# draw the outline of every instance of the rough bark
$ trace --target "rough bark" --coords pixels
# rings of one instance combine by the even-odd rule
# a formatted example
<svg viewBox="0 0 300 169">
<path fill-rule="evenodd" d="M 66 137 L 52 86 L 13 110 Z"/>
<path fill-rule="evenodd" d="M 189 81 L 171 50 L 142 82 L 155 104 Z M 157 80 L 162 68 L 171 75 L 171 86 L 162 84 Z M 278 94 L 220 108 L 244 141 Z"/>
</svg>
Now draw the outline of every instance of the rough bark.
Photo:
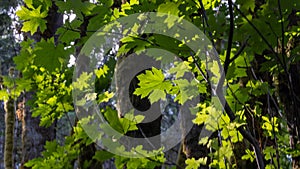
<svg viewBox="0 0 300 169">
<path fill-rule="evenodd" d="M 6 123 L 5 132 L 5 137 L 4 156 L 4 160 L 5 168 L 8 169 L 13 169 L 14 167 L 13 153 L 14 143 L 14 131 L 15 113 L 15 103 L 14 99 L 10 98 L 5 103 L 5 125 Z"/>
<path fill-rule="evenodd" d="M 4 168 L 4 147 L 5 139 L 4 135 L 5 129 L 5 116 L 4 103 L 2 100 L 0 103 L 0 134 L 1 132 L 0 137 L 0 167 L 1 169 Z"/>
<path fill-rule="evenodd" d="M 199 138 L 201 132 L 204 126 L 194 125 L 193 126 L 186 136 L 184 138 L 182 142 L 182 146 L 181 150 L 182 150 L 178 156 L 179 157 L 177 161 L 178 166 L 179 166 L 183 168 L 185 167 L 185 160 L 188 158 L 193 158 L 197 159 L 208 156 L 209 150 L 206 146 L 207 145 L 200 145 L 199 142 L 200 141 Z M 206 169 L 210 167 L 206 166 L 203 166 L 202 164 L 201 169 Z"/>
<path fill-rule="evenodd" d="M 29 105 L 25 105 L 25 107 L 22 118 L 22 161 L 21 168 L 23 169 L 27 168 L 24 165 L 25 163 L 34 158 L 41 156 L 41 152 L 44 150 L 44 146 L 46 142 L 46 141 L 50 141 L 55 139 L 55 125 L 53 125 L 47 128 L 39 126 L 40 120 L 39 118 L 33 118 L 32 115 L 31 108 Z M 25 104 L 28 100 L 32 100 L 33 94 L 28 92 L 24 94 L 23 98 Z"/>
</svg>

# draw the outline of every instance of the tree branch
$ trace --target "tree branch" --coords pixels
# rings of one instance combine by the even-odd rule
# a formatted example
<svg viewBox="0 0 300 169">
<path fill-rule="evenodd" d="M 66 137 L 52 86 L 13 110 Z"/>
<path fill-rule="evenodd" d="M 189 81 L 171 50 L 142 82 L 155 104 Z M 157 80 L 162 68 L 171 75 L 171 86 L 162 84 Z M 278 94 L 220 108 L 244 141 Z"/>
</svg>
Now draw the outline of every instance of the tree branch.
<svg viewBox="0 0 300 169">
<path fill-rule="evenodd" d="M 207 77 L 200 67 L 198 63 L 198 59 L 197 61 L 194 55 L 194 54 L 191 53 L 191 55 L 194 61 L 194 63 L 197 68 L 200 72 L 206 83 L 210 83 L 209 82 Z"/>
<path fill-rule="evenodd" d="M 208 28 L 210 27 L 208 23 L 208 18 L 206 14 L 206 11 L 203 4 L 202 0 L 199 0 L 200 6 L 202 11 L 202 15 L 204 18 L 205 23 Z M 210 38 L 211 38 L 211 43 L 212 41 L 213 46 L 215 46 L 212 35 L 213 34 L 209 31 L 207 31 Z M 205 32 L 205 29 L 204 30 Z"/>
<path fill-rule="evenodd" d="M 259 169 L 263 169 L 265 168 L 263 158 L 262 151 L 261 153 L 260 147 L 256 139 L 247 131 L 241 127 L 238 128 L 238 129 L 245 139 L 248 140 L 253 147 L 254 148 L 257 164 Z M 235 115 L 229 106 L 226 100 L 223 95 L 222 88 L 223 84 L 225 80 L 225 75 L 223 74 L 220 79 L 220 83 L 218 84 L 216 89 L 216 93 L 220 93 L 222 94 L 218 96 L 221 102 L 225 104 L 223 106 L 225 111 L 229 117 L 231 121 L 234 121 L 236 117 L 235 116 Z M 238 53 L 230 60 L 230 53 L 232 46 L 233 31 L 234 27 L 233 18 L 233 13 L 232 4 L 233 6 L 232 0 L 228 0 L 230 1 L 231 10 L 230 8 L 231 14 L 230 33 L 229 38 L 231 38 L 229 42 L 230 45 L 228 45 L 226 57 L 227 57 L 227 68 L 225 69 L 228 69 L 228 65 L 230 64 L 230 61 L 232 61 L 238 57 L 238 56 L 242 51 L 245 47 L 246 43 L 242 47 Z M 203 11 L 203 15 L 205 19 L 206 24 L 209 28 L 208 21 L 207 23 L 208 18 L 207 18 L 202 0 L 199 0 L 200 5 Z M 195 63 L 197 68 L 199 69 L 200 67 L 196 61 Z M 208 32 L 210 37 L 212 38 L 212 36 L 211 32 Z M 258 32 L 258 29 L 251 23 L 256 29 Z M 215 46 L 213 42 L 212 41 L 213 46 Z M 219 62 L 219 66 L 221 66 Z M 204 76 L 204 78 L 208 78 L 206 77 Z M 246 19 L 250 22 L 247 18 Z M 261 32 L 260 35 L 262 36 Z M 269 44 L 267 41 L 266 42 Z"/>
<path fill-rule="evenodd" d="M 252 146 L 253 146 L 256 158 L 256 161 L 259 169 L 263 169 L 265 168 L 264 163 L 263 156 L 259 145 L 256 139 L 247 131 L 244 128 L 240 127 L 238 129 L 239 131 L 245 139 L 249 141 Z M 227 101 L 225 99 L 223 95 L 219 95 L 221 96 L 218 96 L 221 101 L 221 103 L 224 103 L 224 107 L 225 111 L 229 117 L 231 122 L 233 122 L 234 121 L 236 117 L 232 110 L 229 106 Z"/>
<path fill-rule="evenodd" d="M 240 54 L 242 53 L 246 46 L 249 39 L 248 37 L 245 42 L 244 42 L 240 48 L 236 53 L 230 60 L 230 64 L 232 62 L 239 57 Z"/>
<path fill-rule="evenodd" d="M 280 0 L 278 0 L 278 8 L 280 17 L 281 29 L 281 37 L 282 35 L 281 47 L 282 61 L 285 66 L 287 66 L 286 63 L 285 57 L 284 56 L 285 50 L 284 45 L 285 47 L 284 42 L 284 30 L 283 17 L 282 13 Z"/>
<path fill-rule="evenodd" d="M 232 4 L 233 6 L 232 0 L 228 0 L 229 11 L 230 17 L 230 26 L 229 31 L 228 44 L 227 48 L 225 61 L 224 66 L 224 71 L 225 75 L 226 75 L 230 62 L 230 57 L 232 46 L 233 37 L 234 29 L 234 20 L 233 11 Z"/>
<path fill-rule="evenodd" d="M 257 33 L 262 39 L 271 51 L 276 57 L 279 61 L 283 68 L 286 69 L 285 67 L 286 67 L 282 62 L 278 55 L 274 50 L 270 43 L 268 41 L 264 36 L 258 29 L 245 15 L 237 6 L 238 5 L 234 4 L 233 5 L 235 8 L 241 15 L 250 25 Z"/>
</svg>

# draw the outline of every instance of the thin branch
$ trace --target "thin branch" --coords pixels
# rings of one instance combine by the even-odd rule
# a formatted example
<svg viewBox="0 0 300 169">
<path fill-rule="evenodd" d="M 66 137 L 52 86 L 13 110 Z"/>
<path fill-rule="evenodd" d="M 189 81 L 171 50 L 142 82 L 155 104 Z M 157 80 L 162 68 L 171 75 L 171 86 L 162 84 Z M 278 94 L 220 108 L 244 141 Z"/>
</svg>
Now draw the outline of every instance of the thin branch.
<svg viewBox="0 0 300 169">
<path fill-rule="evenodd" d="M 257 164 L 259 169 L 263 169 L 265 168 L 263 158 L 263 156 L 258 143 L 256 139 L 247 131 L 245 130 L 241 127 L 238 128 L 238 129 L 245 139 L 248 140 L 253 147 L 254 148 Z M 231 121 L 234 121 L 235 117 L 236 119 L 235 115 L 232 110 L 229 106 L 226 100 L 222 94 L 220 96 L 218 96 L 221 102 L 225 104 L 223 106 L 225 110 Z M 222 93 L 222 87 L 222 86 L 224 86 L 219 84 L 223 84 L 225 80 L 225 78 L 224 73 L 221 77 L 220 82 L 217 87 L 216 92 L 220 92 Z M 199 0 L 200 5 L 202 9 L 203 15 L 205 19 L 207 27 L 209 27 L 208 22 L 206 21 L 208 21 L 203 3 L 202 4 L 202 0 Z M 212 36 L 211 32 L 208 32 L 210 37 L 212 38 Z M 213 40 L 212 42 L 213 46 L 215 46 Z M 219 62 L 219 66 L 221 66 Z M 196 65 L 198 64 L 196 63 L 195 63 Z M 237 8 L 236 5 L 235 7 Z M 274 49 L 273 51 L 275 52 Z M 233 11 L 232 9 L 231 11 Z M 230 48 L 231 50 L 231 47 Z"/>
<path fill-rule="evenodd" d="M 281 37 L 282 35 L 281 48 L 282 60 L 284 65 L 287 66 L 286 64 L 286 60 L 284 55 L 285 51 L 284 44 L 284 28 L 283 17 L 281 8 L 281 4 L 280 0 L 278 0 L 278 8 L 280 17 L 281 29 Z"/>
<path fill-rule="evenodd" d="M 224 72 L 226 76 L 227 72 L 230 62 L 230 57 L 232 46 L 233 37 L 234 29 L 234 20 L 233 11 L 232 4 L 233 6 L 232 0 L 228 0 L 229 11 L 230 19 L 230 26 L 229 31 L 228 44 L 227 48 L 225 61 L 224 66 Z"/>
<path fill-rule="evenodd" d="M 285 73 L 288 79 L 288 85 L 290 90 L 290 95 L 293 96 L 292 100 L 295 101 L 295 98 L 293 94 L 294 88 L 293 90 L 292 80 L 290 74 L 287 69 L 287 66 L 285 62 L 286 62 L 284 58 L 284 33 L 282 17 L 282 13 L 280 4 L 280 0 L 278 0 L 278 5 L 280 8 L 279 10 L 281 15 L 281 19 L 282 43 L 282 54 L 283 60 L 281 60 L 277 53 L 276 53 L 271 45 L 263 35 L 258 29 L 245 15 L 234 3 L 234 6 L 239 13 L 240 13 L 243 18 L 247 20 L 247 21 L 250 25 L 258 34 L 267 45 L 271 51 L 275 56 L 284 70 Z"/>
<path fill-rule="evenodd" d="M 241 127 L 238 128 L 238 129 L 240 133 L 241 133 L 244 138 L 250 142 L 254 149 L 255 154 L 256 158 L 256 161 L 259 169 L 263 169 L 265 168 L 264 164 L 263 155 L 262 155 L 260 147 L 256 139 L 247 131 Z M 234 121 L 235 117 L 235 116 L 228 104 L 226 100 L 225 105 L 225 110 L 229 117 L 231 121 Z"/>
<path fill-rule="evenodd" d="M 239 57 L 240 54 L 242 53 L 246 46 L 249 39 L 249 37 L 248 37 L 245 42 L 244 42 L 240 48 L 232 58 L 230 60 L 230 64 L 232 62 Z"/>
<path fill-rule="evenodd" d="M 275 130 L 275 125 L 274 114 L 272 110 L 271 109 L 270 102 L 270 98 L 268 94 L 267 99 L 268 109 L 267 109 L 269 114 L 271 115 L 271 119 L 270 120 L 272 124 L 272 130 L 274 137 L 275 146 L 276 154 L 277 166 L 278 164 L 277 168 L 280 169 L 280 163 L 279 152 L 278 147 L 277 138 Z M 274 166 L 276 167 L 275 164 L 274 162 Z M 269 89 L 268 90 L 269 92 Z"/>
<path fill-rule="evenodd" d="M 242 126 L 238 128 L 239 131 L 246 140 L 248 140 L 253 147 L 255 152 L 256 157 L 256 161 L 259 169 L 264 169 L 265 167 L 264 163 L 264 159 L 259 145 L 257 140 L 252 136 L 250 132 L 246 130 L 245 130 Z M 222 102 L 225 111 L 229 117 L 231 122 L 233 122 L 236 118 L 235 114 L 234 113 L 230 107 L 228 103 L 223 94 L 223 89 L 218 83 L 218 85 L 215 92 L 217 95 L 220 101 L 221 104 Z M 220 79 L 225 79 L 225 75 L 223 74 L 222 74 Z M 223 84 L 225 82 L 218 82 Z"/>
<path fill-rule="evenodd" d="M 205 8 L 204 7 L 202 0 L 199 0 L 200 6 L 202 11 L 202 15 L 204 19 L 207 29 L 208 28 L 210 27 L 208 23 L 208 19 Z M 207 31 L 209 36 L 211 40 L 212 45 L 215 47 L 214 41 L 213 38 L 211 31 L 207 30 L 209 31 Z M 204 27 L 204 33 L 206 31 Z"/>
<path fill-rule="evenodd" d="M 285 67 L 286 67 L 282 62 L 278 55 L 278 53 L 276 53 L 272 46 L 264 36 L 258 29 L 245 15 L 237 6 L 236 4 L 233 4 L 235 8 L 241 15 L 250 25 L 258 34 L 262 39 L 271 51 L 276 57 L 279 61 L 283 68 L 286 69 Z"/>
<path fill-rule="evenodd" d="M 280 113 L 280 109 L 277 102 L 275 100 L 274 96 L 272 95 L 271 94 L 269 90 L 268 89 L 268 94 L 270 97 L 280 117 L 287 122 L 287 125 L 291 128 L 292 128 L 292 124 L 287 120 L 285 118 L 281 112 Z M 258 78 L 256 74 L 252 65 L 250 63 L 250 67 L 251 73 L 255 80 L 258 80 L 263 83 L 265 82 L 260 78 Z M 247 67 L 248 67 L 247 63 L 245 60 L 246 66 Z"/>
<path fill-rule="evenodd" d="M 200 67 L 198 63 L 198 59 L 197 61 L 195 57 L 191 52 L 191 55 L 194 61 L 194 65 L 195 64 L 197 68 L 200 72 L 206 83 L 209 83 L 208 78 L 205 74 Z"/>
<path fill-rule="evenodd" d="M 285 66 L 285 70 L 284 68 L 287 77 L 289 90 L 290 93 L 289 93 L 292 98 L 291 97 L 291 101 L 294 103 L 291 103 L 294 107 L 295 110 L 299 109 L 298 108 L 296 104 L 297 104 L 297 98 L 298 98 L 295 94 L 294 88 L 293 84 L 292 77 L 287 68 L 287 65 L 285 57 L 285 50 L 284 45 L 285 47 L 284 38 L 284 22 L 283 24 L 284 19 L 282 13 L 281 5 L 281 1 L 279 0 L 278 1 L 278 8 L 280 17 L 281 29 L 281 34 L 282 38 L 281 43 L 281 51 L 283 63 Z M 293 114 L 292 112 L 292 116 L 294 116 Z"/>
<path fill-rule="evenodd" d="M 288 85 L 289 91 L 290 96 L 292 97 L 291 100 L 294 103 L 290 103 L 297 109 L 296 104 L 295 106 L 296 100 L 293 84 L 292 82 L 292 78 L 287 68 L 287 67 L 284 55 L 285 51 L 284 50 L 284 34 L 282 13 L 280 3 L 280 0 L 278 0 L 278 5 L 280 8 L 279 10 L 281 15 L 281 21 L 282 45 L 282 54 L 283 60 L 281 60 L 278 54 L 279 53 L 276 53 L 271 45 L 267 40 L 257 28 L 245 15 L 237 6 L 237 5 L 234 4 L 234 6 L 238 12 L 242 15 L 243 18 L 247 20 L 247 21 L 250 25 L 258 34 L 267 45 L 270 49 L 272 53 L 274 53 L 275 56 L 282 67 L 287 78 Z"/>
</svg>

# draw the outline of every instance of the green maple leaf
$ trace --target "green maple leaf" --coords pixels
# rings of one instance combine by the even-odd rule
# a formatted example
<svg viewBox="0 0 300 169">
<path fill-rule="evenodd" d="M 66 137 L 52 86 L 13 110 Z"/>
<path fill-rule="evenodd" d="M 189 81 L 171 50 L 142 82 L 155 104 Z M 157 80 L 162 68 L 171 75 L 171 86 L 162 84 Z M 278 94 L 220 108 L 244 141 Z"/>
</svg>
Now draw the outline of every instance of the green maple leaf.
<svg viewBox="0 0 300 169">
<path fill-rule="evenodd" d="M 154 89 L 152 93 L 149 95 L 149 99 L 151 103 L 153 103 L 159 100 L 160 99 L 166 100 L 165 99 L 166 97 L 166 93 L 162 90 L 156 89 Z"/>
<path fill-rule="evenodd" d="M 93 155 L 93 159 L 96 159 L 98 161 L 103 162 L 110 159 L 115 156 L 115 155 L 111 153 L 104 150 L 98 150 L 100 151 L 96 151 L 94 157 Z"/>
<path fill-rule="evenodd" d="M 98 101 L 99 103 L 104 102 L 108 102 L 114 95 L 114 93 L 110 93 L 107 91 L 105 91 L 105 92 L 98 95 Z"/>
<path fill-rule="evenodd" d="M 90 86 L 90 82 L 92 78 L 92 75 L 94 74 L 90 73 L 88 74 L 87 72 L 83 72 L 78 79 L 75 82 L 74 81 L 72 85 L 74 89 L 77 89 L 82 90 L 88 88 Z"/>
<path fill-rule="evenodd" d="M 29 91 L 32 87 L 31 83 L 33 82 L 29 79 L 25 79 L 21 78 L 20 79 L 16 79 L 17 87 L 19 90 L 24 90 Z"/>
<path fill-rule="evenodd" d="M 52 6 L 52 0 L 41 0 L 37 1 L 31 0 L 24 0 L 25 5 L 29 8 L 32 9 L 36 8 L 34 7 L 36 6 L 43 5 L 43 7 L 47 9 Z"/>
<path fill-rule="evenodd" d="M 14 57 L 13 58 L 15 65 L 16 63 L 16 67 L 20 72 L 21 70 L 23 71 L 26 67 L 30 65 L 31 62 L 33 57 L 31 53 L 32 49 L 31 46 L 34 41 L 30 39 L 26 40 L 28 41 L 23 41 L 20 43 L 21 49 L 20 54 Z"/>
<path fill-rule="evenodd" d="M 16 67 L 18 70 L 22 70 L 26 68 L 30 63 L 30 62 L 32 59 L 31 55 L 27 52 L 23 52 L 25 51 L 21 52 L 18 56 L 14 57 L 13 58 L 14 61 L 16 65 Z"/>
<path fill-rule="evenodd" d="M 59 36 L 60 41 L 64 42 L 68 44 L 72 41 L 74 41 L 76 39 L 80 38 L 80 34 L 81 33 L 70 30 L 67 30 L 64 28 L 59 28 L 57 32 L 59 35 L 60 33 L 60 38 Z"/>
<path fill-rule="evenodd" d="M 21 9 L 16 12 L 17 16 L 22 20 L 26 20 L 25 21 L 23 24 L 22 31 L 27 32 L 31 32 L 31 36 L 32 35 L 37 31 L 38 27 L 39 27 L 42 32 L 47 29 L 46 24 L 46 20 L 42 19 L 45 18 L 47 15 L 48 11 L 45 11 L 41 12 L 41 10 L 42 6 L 40 5 L 37 9 L 33 8 L 32 10 L 25 8 L 27 7 L 22 6 Z"/>
<path fill-rule="evenodd" d="M 190 67 L 184 62 L 175 62 L 175 67 L 171 68 L 169 71 L 169 73 L 174 74 L 172 73 L 176 73 L 176 77 L 177 79 L 184 76 L 185 72 L 188 72 Z"/>
<path fill-rule="evenodd" d="M 190 158 L 192 159 L 188 159 L 184 162 L 187 164 L 186 169 L 198 169 L 200 166 L 200 161 L 199 160 L 195 160 L 195 158 Z"/>
<path fill-rule="evenodd" d="M 239 0 L 236 2 L 242 5 L 241 6 L 242 11 L 248 11 L 250 9 L 252 11 L 254 11 L 255 5 L 255 0 L 249 0 L 245 1 Z"/>
<path fill-rule="evenodd" d="M 122 127 L 122 123 L 120 122 L 120 118 L 118 116 L 117 111 L 110 109 L 112 108 L 107 108 L 106 113 L 105 111 L 104 115 L 106 119 L 109 123 L 110 126 L 116 130 L 121 133 L 124 133 L 123 129 L 124 123 Z"/>
<path fill-rule="evenodd" d="M 36 49 L 34 53 L 36 56 L 34 59 L 34 64 L 37 64 L 35 65 L 43 67 L 46 69 L 51 72 L 54 71 L 55 71 L 56 68 L 60 68 L 62 64 L 70 53 L 69 54 L 69 50 L 65 50 L 63 45 L 61 44 L 60 44 L 56 46 L 54 43 L 54 39 L 53 38 L 45 42 L 44 40 L 38 43 L 37 44 Z"/>
<path fill-rule="evenodd" d="M 42 19 L 36 18 L 34 18 L 29 21 L 24 22 L 23 24 L 22 31 L 27 32 L 31 32 L 31 36 L 32 35 L 36 32 L 37 32 L 38 27 L 40 27 L 40 29 L 43 33 L 44 30 L 46 30 L 46 21 Z"/>
<path fill-rule="evenodd" d="M 177 16 L 179 13 L 180 12 L 178 8 L 178 4 L 171 2 L 166 2 L 166 3 L 159 5 L 158 10 L 158 12 L 165 13 Z"/>
<path fill-rule="evenodd" d="M 140 95 L 142 99 L 148 96 L 149 96 L 150 102 L 153 103 L 159 100 L 160 99 L 165 99 L 166 93 L 164 92 L 169 92 L 172 88 L 173 87 L 170 81 L 166 81 L 162 72 L 162 71 L 153 67 L 151 71 L 150 70 L 146 70 L 145 74 L 141 74 L 138 76 L 137 77 L 140 82 L 139 83 L 140 88 L 137 88 L 134 93 L 136 95 Z"/>
<path fill-rule="evenodd" d="M 104 66 L 98 69 L 94 70 L 95 73 L 98 78 L 102 77 L 101 76 L 105 77 L 105 76 L 108 72 L 109 71 L 109 67 L 106 65 L 104 65 Z"/>
<path fill-rule="evenodd" d="M 176 96 L 175 101 L 179 101 L 180 104 L 184 104 L 187 100 L 190 100 L 198 95 L 198 93 L 197 82 L 194 80 L 190 82 L 186 79 L 177 79 L 179 80 L 174 80 L 174 84 L 175 82 L 177 86 L 178 89 L 179 87 L 179 94 Z"/>
</svg>

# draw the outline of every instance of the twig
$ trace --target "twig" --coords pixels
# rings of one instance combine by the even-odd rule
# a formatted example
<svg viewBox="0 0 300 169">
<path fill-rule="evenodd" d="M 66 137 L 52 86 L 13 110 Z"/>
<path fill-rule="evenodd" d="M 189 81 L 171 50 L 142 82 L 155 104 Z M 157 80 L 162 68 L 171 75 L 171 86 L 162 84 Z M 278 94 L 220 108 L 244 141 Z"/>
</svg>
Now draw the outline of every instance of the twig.
<svg viewBox="0 0 300 169">
<path fill-rule="evenodd" d="M 210 27 L 208 23 L 208 18 L 206 14 L 206 11 L 203 4 L 202 0 L 199 0 L 200 6 L 202 11 L 202 15 L 204 18 L 205 23 L 208 28 Z M 213 44 L 214 48 L 215 46 L 212 35 L 211 31 L 207 30 L 209 31 L 207 31 L 210 38 L 211 38 L 211 43 Z M 204 30 L 205 32 L 205 29 Z"/>
<path fill-rule="evenodd" d="M 194 65 L 195 64 L 197 68 L 200 72 L 206 83 L 208 83 L 209 82 L 207 77 L 200 67 L 198 63 L 198 59 L 197 61 L 193 53 L 191 51 L 191 55 L 194 61 Z"/>
<path fill-rule="evenodd" d="M 230 60 L 230 64 L 232 62 L 239 57 L 240 54 L 242 53 L 246 46 L 249 39 L 249 37 L 248 37 L 245 42 L 244 42 L 240 48 L 232 58 Z"/>
</svg>

